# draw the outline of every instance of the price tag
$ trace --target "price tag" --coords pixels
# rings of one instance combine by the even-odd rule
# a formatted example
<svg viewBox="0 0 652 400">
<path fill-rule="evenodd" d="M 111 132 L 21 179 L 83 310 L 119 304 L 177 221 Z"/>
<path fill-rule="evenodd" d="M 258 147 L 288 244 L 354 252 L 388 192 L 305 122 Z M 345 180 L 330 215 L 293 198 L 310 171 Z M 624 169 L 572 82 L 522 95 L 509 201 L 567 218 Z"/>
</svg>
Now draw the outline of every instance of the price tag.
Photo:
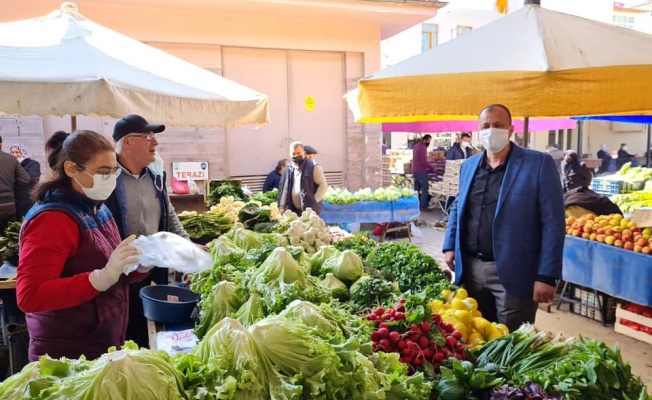
<svg viewBox="0 0 652 400">
<path fill-rule="evenodd" d="M 171 295 L 167 295 L 167 301 L 170 302 L 179 302 L 179 297 L 177 296 Z"/>
</svg>

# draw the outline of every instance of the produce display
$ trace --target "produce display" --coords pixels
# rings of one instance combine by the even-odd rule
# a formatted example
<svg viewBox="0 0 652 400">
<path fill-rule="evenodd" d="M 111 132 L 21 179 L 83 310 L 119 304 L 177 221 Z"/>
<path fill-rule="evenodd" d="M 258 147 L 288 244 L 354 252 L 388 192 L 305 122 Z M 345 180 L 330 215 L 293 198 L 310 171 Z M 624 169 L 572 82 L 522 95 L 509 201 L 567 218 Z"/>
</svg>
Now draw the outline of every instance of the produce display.
<svg viewBox="0 0 652 400">
<path fill-rule="evenodd" d="M 0 252 L 3 260 L 15 266 L 17 266 L 19 262 L 19 249 L 18 247 L 20 230 L 22 225 L 21 222 L 10 222 L 7 227 L 4 233 L 4 236 L 0 237 Z"/>
<path fill-rule="evenodd" d="M 209 207 L 215 205 L 219 203 L 223 197 L 233 197 L 235 201 L 243 201 L 247 200 L 247 196 L 244 193 L 239 183 L 235 182 L 226 181 L 224 182 L 212 182 L 209 186 L 209 191 L 207 197 L 207 204 Z"/>
<path fill-rule="evenodd" d="M 412 189 L 402 188 L 397 188 L 392 186 L 387 188 L 381 188 L 374 190 L 367 188 L 352 193 L 345 189 L 330 187 L 326 193 L 323 200 L 324 202 L 334 204 L 351 204 L 364 201 L 376 201 L 380 202 L 387 201 L 394 201 L 399 199 L 402 197 L 407 197 L 409 198 L 414 196 L 414 192 Z"/>
<path fill-rule="evenodd" d="M 262 205 L 269 205 L 273 203 L 277 202 L 278 196 L 278 189 L 274 188 L 273 190 L 266 192 L 261 192 L 255 193 L 252 195 L 252 199 L 258 201 L 262 203 Z"/>
<path fill-rule="evenodd" d="M 317 215 L 308 210 L 300 216 L 285 213 L 267 233 L 253 231 L 240 221 L 209 244 L 214 268 L 193 275 L 189 289 L 200 295 L 200 321 L 195 330 L 201 341 L 187 354 L 180 353 L 172 358 L 162 351 L 138 350 L 129 342 L 120 352 L 113 349 L 95 361 L 40 358 L 0 385 L 0 396 L 3 400 L 34 399 L 235 399 L 276 399 L 283 400 L 316 399 L 458 400 L 475 399 L 650 399 L 639 378 L 633 377 L 628 364 L 623 362 L 617 348 L 611 350 L 599 341 L 569 339 L 534 330 L 529 324 L 512 333 L 481 318 L 476 302 L 465 291 L 450 284 L 435 260 L 408 243 L 371 243 L 361 234 L 340 241 L 341 245 L 330 245 L 328 239 L 319 236 L 326 228 Z M 324 238 L 325 243 L 315 247 L 315 241 Z"/>
<path fill-rule="evenodd" d="M 600 216 L 596 216 L 590 214 L 581 218 L 570 217 L 566 219 L 566 234 L 600 242 L 609 245 L 645 254 L 652 253 L 650 241 L 652 234 L 652 229 L 648 228 L 641 230 L 635 223 L 619 214 L 615 214 Z"/>
<path fill-rule="evenodd" d="M 610 200 L 619 207 L 622 211 L 626 213 L 630 213 L 636 209 L 648 207 L 652 207 L 652 191 L 634 191 L 634 192 L 623 194 L 618 194 L 610 196 Z"/>
</svg>

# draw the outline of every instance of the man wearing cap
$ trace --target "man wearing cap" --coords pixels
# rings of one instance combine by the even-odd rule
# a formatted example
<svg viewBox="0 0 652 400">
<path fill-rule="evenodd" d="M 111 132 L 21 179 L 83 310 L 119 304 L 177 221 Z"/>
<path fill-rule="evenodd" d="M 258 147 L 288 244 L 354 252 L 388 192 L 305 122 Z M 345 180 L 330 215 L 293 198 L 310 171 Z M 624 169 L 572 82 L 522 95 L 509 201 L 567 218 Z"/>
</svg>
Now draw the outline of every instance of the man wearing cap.
<svg viewBox="0 0 652 400">
<path fill-rule="evenodd" d="M 318 153 L 316 149 L 314 147 L 306 145 L 304 148 L 307 160 L 313 160 L 311 161 L 315 162 L 315 157 Z"/>
<path fill-rule="evenodd" d="M 287 166 L 279 187 L 278 204 L 281 215 L 287 210 L 300 214 L 309 207 L 319 215 L 323 208 L 322 200 L 328 188 L 327 181 L 321 166 L 306 158 L 305 148 L 301 142 L 294 142 L 290 144 L 290 155 L 293 162 Z"/>
<path fill-rule="evenodd" d="M 171 232 L 186 238 L 190 238 L 181 224 L 169 199 L 165 183 L 166 179 L 162 163 L 156 152 L 157 144 L 157 134 L 165 130 L 165 125 L 150 124 L 140 115 L 128 115 L 116 122 L 113 135 L 118 164 L 122 169 L 122 173 L 118 176 L 116 188 L 105 203 L 112 213 L 123 238 L 133 235 L 148 235 L 161 231 Z M 142 281 L 130 285 L 130 305 L 129 324 L 127 330 L 127 339 L 133 340 L 141 347 L 148 347 L 147 323 L 143 314 L 142 301 L 139 295 L 139 289 L 153 281 L 157 284 L 168 284 L 168 269 L 154 268 L 150 276 Z"/>
</svg>

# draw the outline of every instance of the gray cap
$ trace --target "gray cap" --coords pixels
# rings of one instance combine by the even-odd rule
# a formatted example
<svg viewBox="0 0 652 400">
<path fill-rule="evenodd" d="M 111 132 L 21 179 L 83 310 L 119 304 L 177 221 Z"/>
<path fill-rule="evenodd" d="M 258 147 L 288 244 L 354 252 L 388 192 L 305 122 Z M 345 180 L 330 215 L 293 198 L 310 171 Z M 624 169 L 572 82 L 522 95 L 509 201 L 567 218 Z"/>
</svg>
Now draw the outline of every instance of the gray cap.
<svg viewBox="0 0 652 400">
<path fill-rule="evenodd" d="M 304 146 L 304 149 L 307 155 L 314 155 L 318 154 L 317 150 L 311 146 L 306 146 L 308 145 Z"/>
</svg>

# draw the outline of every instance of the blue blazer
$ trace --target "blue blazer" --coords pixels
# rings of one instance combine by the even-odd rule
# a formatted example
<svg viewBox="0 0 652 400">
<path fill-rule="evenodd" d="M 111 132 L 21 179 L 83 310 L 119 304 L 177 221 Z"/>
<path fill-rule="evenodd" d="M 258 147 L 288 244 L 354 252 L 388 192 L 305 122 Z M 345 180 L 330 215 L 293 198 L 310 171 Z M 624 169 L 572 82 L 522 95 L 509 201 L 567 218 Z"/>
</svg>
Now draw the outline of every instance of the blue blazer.
<svg viewBox="0 0 652 400">
<path fill-rule="evenodd" d="M 564 241 L 566 232 L 563 193 L 555 163 L 549 155 L 536 151 L 522 148 L 512 143 L 513 148 L 510 156 L 499 196 L 493 227 L 493 251 L 500 279 L 507 292 L 516 297 L 531 297 L 533 293 L 533 285 L 538 275 L 556 278 L 561 278 Z M 460 231 L 458 227 L 465 223 L 464 219 L 469 193 L 474 176 L 484 155 L 478 154 L 468 159 L 461 166 L 459 182 L 459 193 L 450 211 L 448 225 L 444 241 L 443 250 L 455 250 L 455 259 L 456 285 L 461 284 L 464 268 L 460 243 Z"/>
</svg>

